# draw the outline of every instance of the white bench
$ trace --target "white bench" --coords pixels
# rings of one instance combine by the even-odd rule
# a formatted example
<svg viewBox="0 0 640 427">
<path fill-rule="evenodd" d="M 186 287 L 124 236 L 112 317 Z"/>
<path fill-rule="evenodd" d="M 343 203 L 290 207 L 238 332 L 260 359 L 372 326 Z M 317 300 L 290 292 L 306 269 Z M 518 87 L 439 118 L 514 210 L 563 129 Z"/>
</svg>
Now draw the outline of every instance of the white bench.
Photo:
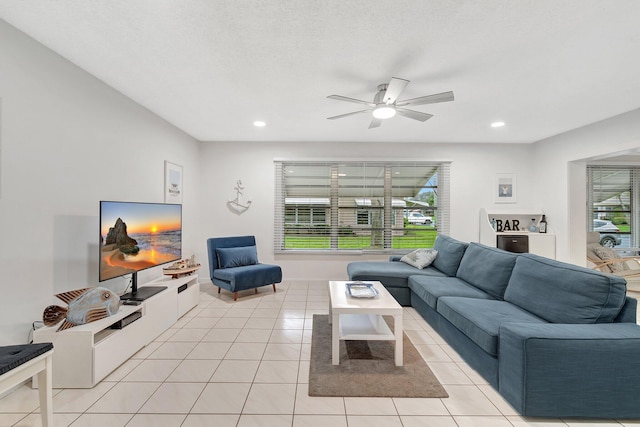
<svg viewBox="0 0 640 427">
<path fill-rule="evenodd" d="M 53 426 L 52 392 L 52 365 L 53 345 L 50 343 L 41 343 L 39 344 L 32 344 L 8 346 L 0 347 L 0 394 L 5 392 L 36 375 L 39 386 L 39 400 L 42 423 L 42 427 L 49 427 Z"/>
</svg>

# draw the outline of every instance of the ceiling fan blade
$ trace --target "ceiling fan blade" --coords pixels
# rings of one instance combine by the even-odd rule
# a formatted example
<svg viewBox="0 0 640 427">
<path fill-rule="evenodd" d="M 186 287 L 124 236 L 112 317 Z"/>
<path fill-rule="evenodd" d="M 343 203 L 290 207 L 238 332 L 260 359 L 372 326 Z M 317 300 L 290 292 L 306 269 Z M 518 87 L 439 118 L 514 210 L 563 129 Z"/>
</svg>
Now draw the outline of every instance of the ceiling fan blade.
<svg viewBox="0 0 640 427">
<path fill-rule="evenodd" d="M 368 128 L 371 129 L 371 128 L 375 128 L 380 127 L 382 123 L 382 119 L 374 118 L 373 118 Z"/>
<path fill-rule="evenodd" d="M 402 108 L 396 108 L 396 112 L 401 115 L 405 117 L 424 122 L 434 116 L 430 114 Z"/>
<path fill-rule="evenodd" d="M 409 82 L 408 80 L 392 77 L 389 83 L 382 101 L 387 104 L 391 104 L 394 103 L 405 88 Z"/>
<path fill-rule="evenodd" d="M 361 104 L 373 107 L 376 105 L 374 104 L 366 101 L 348 97 L 337 95 L 331 95 L 326 98 L 332 99 L 349 102 Z"/>
<path fill-rule="evenodd" d="M 428 104 L 453 101 L 454 99 L 454 95 L 452 91 L 431 95 L 400 101 L 396 103 L 397 106 L 418 105 Z"/>
<path fill-rule="evenodd" d="M 332 120 L 350 116 L 358 114 L 370 112 L 372 110 L 368 109 L 366 110 L 362 110 L 344 114 L 339 115 L 335 116 L 329 117 L 326 119 Z"/>
</svg>

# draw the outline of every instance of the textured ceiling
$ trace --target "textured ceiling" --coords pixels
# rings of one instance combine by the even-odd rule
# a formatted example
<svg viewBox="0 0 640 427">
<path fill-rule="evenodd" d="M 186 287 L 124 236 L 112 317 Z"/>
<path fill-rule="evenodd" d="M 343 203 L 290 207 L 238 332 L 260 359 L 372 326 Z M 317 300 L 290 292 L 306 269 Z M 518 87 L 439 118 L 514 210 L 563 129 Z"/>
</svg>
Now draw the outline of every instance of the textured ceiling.
<svg viewBox="0 0 640 427">
<path fill-rule="evenodd" d="M 640 0 L 484 0 L 480 1 L 372 0 L 277 1 L 251 0 L 0 0 L 1 18 L 199 140 L 230 141 L 532 142 L 640 107 Z M 390 118 L 378 129 L 367 129 L 371 117 L 359 115 L 330 122 L 327 117 L 363 109 L 358 105 L 325 98 L 332 93 L 372 101 L 378 84 L 388 82 L 392 76 L 411 80 L 400 99 L 405 99 L 452 90 L 456 101 L 414 107 L 435 116 L 424 123 L 401 117 Z M 507 125 L 495 130 L 488 125 L 499 119 Z M 253 120 L 265 120 L 267 127 L 254 128 Z"/>
</svg>

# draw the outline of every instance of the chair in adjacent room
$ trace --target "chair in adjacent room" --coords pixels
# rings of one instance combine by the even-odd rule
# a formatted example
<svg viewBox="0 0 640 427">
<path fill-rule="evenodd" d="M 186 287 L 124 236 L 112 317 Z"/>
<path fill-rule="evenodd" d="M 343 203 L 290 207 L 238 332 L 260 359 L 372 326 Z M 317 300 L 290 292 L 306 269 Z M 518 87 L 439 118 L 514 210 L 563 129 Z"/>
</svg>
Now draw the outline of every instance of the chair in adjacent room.
<svg viewBox="0 0 640 427">
<path fill-rule="evenodd" d="M 254 289 L 257 294 L 257 287 L 272 285 L 275 293 L 277 288 L 274 284 L 282 282 L 282 275 L 281 266 L 259 263 L 257 253 L 255 236 L 234 236 L 228 237 L 209 238 L 207 242 L 210 276 L 212 283 L 219 287 L 218 294 L 224 288 L 234 294 L 234 301 L 236 301 L 239 291 Z"/>
<path fill-rule="evenodd" d="M 627 291 L 640 292 L 640 257 L 623 257 L 614 249 L 600 245 L 600 232 L 587 232 L 587 260 L 594 266 L 593 269 L 623 277 L 627 282 Z"/>
</svg>

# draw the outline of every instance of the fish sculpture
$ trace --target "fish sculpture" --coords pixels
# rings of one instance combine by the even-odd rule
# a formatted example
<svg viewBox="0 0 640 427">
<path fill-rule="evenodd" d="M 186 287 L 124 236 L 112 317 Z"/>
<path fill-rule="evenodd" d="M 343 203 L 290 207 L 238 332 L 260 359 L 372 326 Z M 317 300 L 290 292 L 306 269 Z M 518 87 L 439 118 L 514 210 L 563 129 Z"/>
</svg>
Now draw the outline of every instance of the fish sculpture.
<svg viewBox="0 0 640 427">
<path fill-rule="evenodd" d="M 114 292 L 102 287 L 94 287 L 75 290 L 54 295 L 67 304 L 67 308 L 55 305 L 46 307 L 43 314 L 43 322 L 45 326 L 54 326 L 64 318 L 64 321 L 57 330 L 56 332 L 105 318 L 116 313 L 120 306 L 120 299 Z"/>
</svg>

